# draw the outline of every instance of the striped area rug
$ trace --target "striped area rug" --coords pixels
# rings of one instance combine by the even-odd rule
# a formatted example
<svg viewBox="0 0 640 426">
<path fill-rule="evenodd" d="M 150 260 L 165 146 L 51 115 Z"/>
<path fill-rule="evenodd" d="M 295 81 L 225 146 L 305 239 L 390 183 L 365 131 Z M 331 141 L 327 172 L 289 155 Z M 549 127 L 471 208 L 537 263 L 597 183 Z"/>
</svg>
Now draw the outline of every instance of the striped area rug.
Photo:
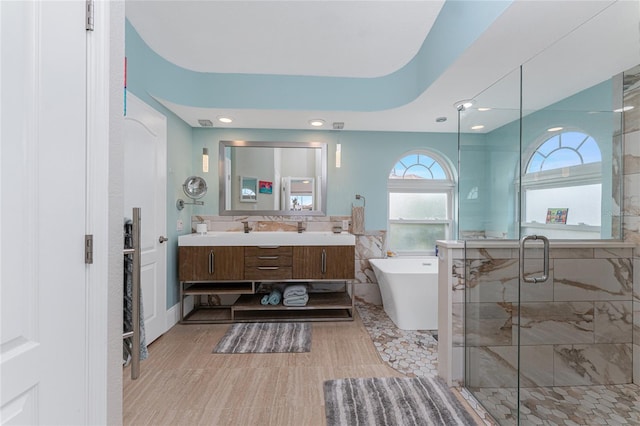
<svg viewBox="0 0 640 426">
<path fill-rule="evenodd" d="M 386 426 L 397 425 L 401 426 L 416 425 L 477 425 L 474 419 L 464 408 L 452 392 L 440 380 L 422 377 L 418 378 L 394 378 L 353 378 L 324 381 L 325 410 L 327 426 L 350 425 L 382 425 Z"/>
<path fill-rule="evenodd" d="M 309 352 L 311 347 L 311 325 L 307 323 L 279 323 L 238 323 L 231 325 L 225 334 L 215 347 L 213 353 L 276 353 L 291 352 L 296 353 Z"/>
</svg>

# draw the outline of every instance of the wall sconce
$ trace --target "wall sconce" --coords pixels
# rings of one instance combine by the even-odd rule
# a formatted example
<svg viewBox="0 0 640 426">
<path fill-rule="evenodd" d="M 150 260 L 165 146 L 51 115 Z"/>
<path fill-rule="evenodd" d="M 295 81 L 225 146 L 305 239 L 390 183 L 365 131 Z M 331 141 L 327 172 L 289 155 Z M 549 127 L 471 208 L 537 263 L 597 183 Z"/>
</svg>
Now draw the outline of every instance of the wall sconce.
<svg viewBox="0 0 640 426">
<path fill-rule="evenodd" d="M 203 148 L 202 159 L 202 170 L 205 174 L 206 173 L 209 171 L 209 163 L 208 148 Z"/>
<path fill-rule="evenodd" d="M 336 168 L 340 168 L 341 166 L 341 145 L 339 142 L 336 146 Z"/>
</svg>

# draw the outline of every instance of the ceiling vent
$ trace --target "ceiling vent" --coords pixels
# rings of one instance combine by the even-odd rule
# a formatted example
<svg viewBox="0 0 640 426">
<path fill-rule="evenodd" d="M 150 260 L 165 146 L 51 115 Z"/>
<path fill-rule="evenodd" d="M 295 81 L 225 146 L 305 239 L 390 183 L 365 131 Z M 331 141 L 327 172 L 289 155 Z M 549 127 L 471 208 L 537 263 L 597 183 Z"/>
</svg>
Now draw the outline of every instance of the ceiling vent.
<svg viewBox="0 0 640 426">
<path fill-rule="evenodd" d="M 333 122 L 333 129 L 336 130 L 342 130 L 344 127 L 344 122 Z"/>
<path fill-rule="evenodd" d="M 213 127 L 213 124 L 211 120 L 205 119 L 199 119 L 198 122 L 199 123 L 201 127 Z"/>
</svg>

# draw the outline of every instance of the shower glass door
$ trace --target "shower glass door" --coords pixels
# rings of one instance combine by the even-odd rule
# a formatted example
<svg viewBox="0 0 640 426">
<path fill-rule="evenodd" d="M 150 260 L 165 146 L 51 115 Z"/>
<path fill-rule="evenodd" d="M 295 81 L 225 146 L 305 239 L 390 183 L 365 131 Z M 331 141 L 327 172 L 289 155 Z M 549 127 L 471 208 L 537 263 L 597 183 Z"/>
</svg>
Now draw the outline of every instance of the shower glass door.
<svg viewBox="0 0 640 426">
<path fill-rule="evenodd" d="M 587 425 L 595 419 L 580 418 L 574 400 L 588 392 L 591 386 L 630 383 L 632 379 L 632 274 L 630 249 L 605 247 L 604 242 L 621 241 L 622 160 L 622 73 L 596 80 L 593 85 L 555 92 L 540 90 L 545 87 L 571 87 L 576 71 L 588 67 L 589 55 L 583 62 L 557 68 L 548 66 L 566 47 L 560 42 L 507 75 L 476 96 L 472 105 L 459 110 L 459 239 L 464 242 L 463 258 L 457 260 L 465 286 L 458 298 L 457 321 L 460 339 L 453 341 L 464 348 L 464 385 L 500 424 L 564 424 L 564 419 Z"/>
<path fill-rule="evenodd" d="M 519 414 L 519 336 L 517 327 L 520 298 L 519 271 L 519 248 L 520 229 L 519 225 L 520 119 L 520 69 L 510 73 L 474 98 L 472 105 L 459 109 L 459 239 L 464 242 L 464 258 L 456 260 L 464 274 L 464 291 L 454 291 L 454 303 L 459 301 L 460 309 L 454 309 L 459 339 L 454 338 L 454 343 L 464 347 L 464 384 L 494 418 L 505 424 L 514 424 Z"/>
</svg>

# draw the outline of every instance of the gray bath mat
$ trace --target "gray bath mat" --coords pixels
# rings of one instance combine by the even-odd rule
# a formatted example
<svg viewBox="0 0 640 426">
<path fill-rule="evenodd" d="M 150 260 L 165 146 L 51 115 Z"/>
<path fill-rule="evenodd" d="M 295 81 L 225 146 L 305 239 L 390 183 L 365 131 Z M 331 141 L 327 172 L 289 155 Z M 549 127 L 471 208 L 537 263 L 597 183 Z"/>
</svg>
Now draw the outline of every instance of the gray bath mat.
<svg viewBox="0 0 640 426">
<path fill-rule="evenodd" d="M 420 378 L 353 378 L 324 381 L 325 410 L 327 426 L 378 425 L 384 426 L 397 425 L 478 425 L 445 384 L 438 379 Z"/>
<path fill-rule="evenodd" d="M 307 323 L 238 323 L 231 326 L 214 349 L 213 353 L 278 353 L 291 352 L 296 353 L 309 352 L 311 347 L 311 325 Z"/>
</svg>

